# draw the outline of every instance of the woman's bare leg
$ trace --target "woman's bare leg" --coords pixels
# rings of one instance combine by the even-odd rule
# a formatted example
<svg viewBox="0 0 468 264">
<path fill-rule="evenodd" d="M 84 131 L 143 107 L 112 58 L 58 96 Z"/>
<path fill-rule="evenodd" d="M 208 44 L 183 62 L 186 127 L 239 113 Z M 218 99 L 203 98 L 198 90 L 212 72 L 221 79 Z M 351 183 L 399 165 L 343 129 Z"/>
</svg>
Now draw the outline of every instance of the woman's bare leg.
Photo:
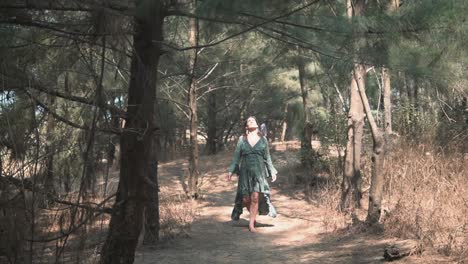
<svg viewBox="0 0 468 264">
<path fill-rule="evenodd" d="M 259 202 L 259 193 L 257 192 L 252 192 L 250 196 L 250 213 L 249 230 L 252 232 L 256 232 L 255 225 L 255 221 L 258 210 Z"/>
<path fill-rule="evenodd" d="M 245 206 L 250 213 L 250 197 L 248 196 L 244 196 L 242 200 L 243 200 L 243 205 L 245 205 Z"/>
</svg>

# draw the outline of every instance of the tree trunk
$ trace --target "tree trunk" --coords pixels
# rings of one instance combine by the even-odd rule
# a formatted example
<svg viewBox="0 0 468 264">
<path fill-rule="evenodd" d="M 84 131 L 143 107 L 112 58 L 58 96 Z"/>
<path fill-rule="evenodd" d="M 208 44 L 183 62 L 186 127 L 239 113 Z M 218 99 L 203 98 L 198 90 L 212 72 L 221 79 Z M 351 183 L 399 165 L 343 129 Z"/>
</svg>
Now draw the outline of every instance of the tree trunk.
<svg viewBox="0 0 468 264">
<path fill-rule="evenodd" d="M 409 135 L 413 132 L 411 132 L 412 122 L 412 111 L 413 113 L 411 86 L 411 80 L 408 76 L 408 75 L 404 73 L 404 87 L 406 91 L 406 95 L 404 98 L 405 112 L 405 129 L 404 134 Z"/>
<path fill-rule="evenodd" d="M 418 113 L 419 105 L 418 90 L 418 82 L 417 78 L 412 79 L 407 77 L 406 84 L 409 108 L 408 111 L 408 130 L 409 134 L 413 137 L 417 136 Z"/>
<path fill-rule="evenodd" d="M 136 1 L 137 6 L 134 21 L 135 32 L 133 39 L 134 52 L 132 59 L 130 72 L 131 76 L 128 92 L 127 118 L 120 142 L 121 147 L 120 168 L 120 176 L 116 199 L 112 212 L 108 234 L 102 250 L 100 262 L 108 264 L 133 263 L 135 251 L 143 222 L 143 213 L 146 202 L 146 187 L 145 180 L 150 172 L 149 164 L 151 164 L 154 150 L 152 145 L 155 127 L 154 119 L 156 96 L 156 83 L 158 62 L 162 51 L 159 43 L 163 40 L 163 14 L 162 1 Z"/>
<path fill-rule="evenodd" d="M 391 79 L 390 70 L 384 66 L 382 69 L 382 74 L 383 86 L 382 93 L 384 112 L 383 118 L 384 122 L 384 126 L 385 138 L 386 143 L 389 143 L 389 137 L 392 133 L 392 114 L 391 91 Z M 400 0 L 389 0 L 387 9 L 389 14 L 390 14 L 398 10 L 400 4 Z"/>
<path fill-rule="evenodd" d="M 207 153 L 210 154 L 216 154 L 217 150 L 217 127 L 216 118 L 217 112 L 216 107 L 217 95 L 217 91 L 213 91 L 208 94 L 208 106 L 207 111 L 208 109 L 207 117 L 208 115 L 208 122 L 207 127 L 208 125 L 207 142 Z"/>
<path fill-rule="evenodd" d="M 198 198 L 198 181 L 199 175 L 198 166 L 199 152 L 197 135 L 198 130 L 197 97 L 197 85 L 198 85 L 195 73 L 198 55 L 198 49 L 194 49 L 189 59 L 190 69 L 190 80 L 188 94 L 188 103 L 190 110 L 190 137 L 189 160 L 189 182 L 188 184 L 189 190 L 188 194 L 190 198 Z M 191 46 L 198 46 L 198 20 L 195 18 L 189 18 L 189 42 Z M 190 9 L 194 11 L 196 10 L 196 0 L 192 0 Z"/>
<path fill-rule="evenodd" d="M 54 180 L 55 182 L 54 175 L 54 165 L 55 149 L 53 145 L 54 139 L 53 137 L 55 128 L 55 120 L 53 116 L 49 114 L 47 118 L 46 133 L 46 144 L 45 148 L 46 156 L 46 175 L 44 183 L 45 190 L 53 194 L 56 194 L 56 190 Z M 50 109 L 54 109 L 55 100 L 55 96 L 50 96 L 49 101 Z"/>
<path fill-rule="evenodd" d="M 284 116 L 282 125 L 281 142 L 284 142 L 285 140 L 287 128 L 287 119 L 288 107 L 288 103 L 285 104 L 284 112 Z"/>
<path fill-rule="evenodd" d="M 340 206 L 342 210 L 357 208 L 361 207 L 360 201 L 362 196 L 361 183 L 361 154 L 364 117 L 363 107 L 357 86 L 364 88 L 365 84 L 364 78 L 365 74 L 365 66 L 355 62 L 353 69 L 353 73 L 350 88 L 350 107 L 348 115 L 348 139 L 346 149 L 342 187 L 341 201 Z M 347 12 L 348 18 L 352 21 L 353 16 L 358 16 L 362 14 L 365 7 L 365 0 L 357 0 L 352 2 L 352 0 L 347 0 Z M 355 50 L 359 51 L 359 43 L 355 42 L 353 45 Z"/>
<path fill-rule="evenodd" d="M 93 197 L 95 194 L 94 189 L 96 181 L 96 174 L 95 157 L 96 155 L 94 150 L 95 136 L 95 127 L 93 124 L 93 128 L 89 131 L 85 131 L 86 146 L 85 150 L 83 154 L 84 168 L 82 183 L 83 188 L 82 189 L 85 196 L 87 196 L 90 192 Z M 94 119 L 92 122 L 95 123 Z"/>
<path fill-rule="evenodd" d="M 350 107 L 348 117 L 348 139 L 346 148 L 344 170 L 344 176 L 342 186 L 341 209 L 361 208 L 361 204 L 360 201 L 362 197 L 361 184 L 361 154 L 364 118 L 363 108 L 357 85 L 364 87 L 364 78 L 365 70 L 363 65 L 355 64 L 353 78 L 351 83 L 350 100 Z"/>
<path fill-rule="evenodd" d="M 311 139 L 312 135 L 312 127 L 310 115 L 310 106 L 308 96 L 308 86 L 306 81 L 305 64 L 302 58 L 298 58 L 298 65 L 299 79 L 304 110 L 305 120 L 303 133 L 303 137 L 301 141 L 301 148 L 304 150 L 308 150 L 312 149 Z"/>
<path fill-rule="evenodd" d="M 413 125 L 414 125 L 415 134 L 416 136 L 417 130 L 416 132 L 420 110 L 419 93 L 419 81 L 417 77 L 416 76 L 414 80 L 413 93 L 413 106 L 414 104 L 413 120 L 415 121 Z"/>
<path fill-rule="evenodd" d="M 159 210 L 159 197 L 158 195 L 159 189 L 157 173 L 158 175 L 158 160 L 156 151 L 152 151 L 151 156 L 149 160 L 149 167 L 147 183 L 147 199 L 147 205 L 145 209 L 145 222 L 143 243 L 147 245 L 152 245 L 156 244 L 159 239 L 160 224 L 159 221 L 160 217 Z M 153 149 L 159 149 L 159 139 L 157 135 L 154 135 L 153 140 Z"/>
<path fill-rule="evenodd" d="M 303 60 L 300 56 L 298 59 L 298 65 L 299 79 L 303 104 L 305 119 L 301 142 L 301 162 L 303 166 L 309 170 L 313 168 L 316 160 L 318 159 L 317 154 L 312 148 L 312 138 L 313 126 L 311 122 L 310 111 L 310 107 L 308 95 L 308 87 L 306 78 L 305 65 Z"/>
<path fill-rule="evenodd" d="M 392 108 L 391 99 L 391 85 L 390 72 L 388 68 L 384 67 L 382 69 L 383 88 L 382 91 L 384 113 L 383 117 L 384 123 L 385 138 L 387 141 L 392 132 L 392 112 L 391 106 Z"/>
<path fill-rule="evenodd" d="M 373 224 L 378 222 L 380 218 L 382 196 L 384 179 L 382 171 L 383 167 L 384 149 L 384 142 L 383 133 L 377 125 L 372 114 L 364 86 L 360 85 L 364 82 L 358 81 L 358 90 L 366 115 L 369 124 L 371 128 L 371 132 L 373 139 L 372 171 L 371 174 L 371 184 L 369 196 L 369 203 L 367 219 L 368 222 Z M 356 79 L 362 78 L 358 72 L 354 72 Z"/>
<path fill-rule="evenodd" d="M 383 188 L 384 181 L 383 166 L 386 142 L 388 142 L 389 136 L 392 132 L 391 119 L 391 99 L 390 74 L 388 68 L 383 67 L 382 71 L 383 87 L 382 91 L 384 104 L 384 115 L 383 132 L 378 126 L 373 117 L 365 90 L 365 87 L 358 86 L 361 98 L 370 128 L 373 139 L 372 169 L 371 172 L 371 184 L 369 194 L 369 199 L 368 212 L 366 221 L 371 224 L 378 223 L 381 215 Z M 399 5 L 399 0 L 390 0 L 388 11 L 391 12 L 396 11 Z"/>
<path fill-rule="evenodd" d="M 109 145 L 108 146 L 107 153 L 108 167 L 113 167 L 115 159 L 116 149 L 116 145 L 118 142 L 117 137 L 113 135 L 110 135 Z M 119 129 L 119 117 L 114 113 L 110 113 L 111 115 L 111 125 L 110 123 L 111 128 L 115 129 Z M 115 104 L 115 100 L 118 98 L 112 96 L 112 100 L 111 104 L 114 108 Z"/>
</svg>

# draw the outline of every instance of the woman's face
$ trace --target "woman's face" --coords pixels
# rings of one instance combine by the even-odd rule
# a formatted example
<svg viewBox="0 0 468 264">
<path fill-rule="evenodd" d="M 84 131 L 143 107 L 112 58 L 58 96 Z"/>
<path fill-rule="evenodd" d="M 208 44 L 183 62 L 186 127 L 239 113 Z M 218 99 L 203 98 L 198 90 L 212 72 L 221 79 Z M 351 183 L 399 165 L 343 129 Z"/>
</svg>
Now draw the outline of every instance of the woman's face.
<svg viewBox="0 0 468 264">
<path fill-rule="evenodd" d="M 258 125 L 256 119 L 252 117 L 249 117 L 247 120 L 246 125 L 247 123 L 247 128 L 258 128 Z"/>
</svg>

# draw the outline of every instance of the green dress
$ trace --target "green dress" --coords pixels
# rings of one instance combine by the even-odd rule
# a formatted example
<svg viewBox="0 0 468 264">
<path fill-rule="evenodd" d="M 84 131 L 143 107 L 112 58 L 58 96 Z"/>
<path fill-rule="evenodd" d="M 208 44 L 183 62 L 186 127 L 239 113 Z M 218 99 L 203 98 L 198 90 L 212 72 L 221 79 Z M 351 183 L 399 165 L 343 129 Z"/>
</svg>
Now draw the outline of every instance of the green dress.
<svg viewBox="0 0 468 264">
<path fill-rule="evenodd" d="M 259 192 L 259 214 L 274 217 L 277 215 L 276 211 L 270 200 L 270 189 L 267 180 L 273 174 L 278 174 L 272 163 L 267 140 L 265 137 L 261 137 L 256 144 L 252 147 L 244 136 L 241 136 L 238 141 L 233 160 L 229 168 L 229 172 L 238 174 L 239 176 L 238 185 L 234 208 L 231 217 L 234 220 L 238 220 L 243 210 L 243 205 L 242 198 L 249 195 L 253 192 Z"/>
</svg>

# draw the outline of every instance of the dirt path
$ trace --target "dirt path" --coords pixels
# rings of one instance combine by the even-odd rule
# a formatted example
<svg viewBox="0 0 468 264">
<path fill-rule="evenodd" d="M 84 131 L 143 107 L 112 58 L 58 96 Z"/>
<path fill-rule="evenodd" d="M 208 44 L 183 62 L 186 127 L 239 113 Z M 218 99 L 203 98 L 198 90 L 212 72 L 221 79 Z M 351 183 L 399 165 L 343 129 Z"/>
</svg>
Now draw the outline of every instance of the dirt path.
<svg viewBox="0 0 468 264">
<path fill-rule="evenodd" d="M 382 263 L 383 246 L 390 241 L 366 235 L 359 235 L 339 237 L 324 233 L 322 216 L 320 209 L 306 202 L 301 193 L 294 190 L 281 175 L 285 168 L 279 168 L 279 179 L 277 183 L 272 184 L 272 200 L 280 215 L 274 219 L 264 216 L 257 218 L 260 224 L 259 233 L 253 234 L 248 231 L 248 213 L 244 212 L 239 222 L 230 221 L 230 216 L 235 193 L 236 185 L 235 181 L 229 183 L 224 180 L 225 172 L 230 160 L 230 155 L 225 154 L 209 158 L 203 158 L 201 171 L 204 176 L 202 188 L 203 198 L 200 202 L 197 216 L 188 235 L 164 242 L 156 247 L 143 247 L 138 250 L 135 263 L 147 264 L 152 263 L 162 263 L 166 264 L 179 263 L 358 263 Z M 183 173 L 184 161 L 180 160 L 169 163 L 162 164 L 160 169 L 161 185 L 181 191 L 180 177 Z M 416 257 L 410 257 L 395 263 L 428 263 L 428 259 L 424 260 Z"/>
</svg>

